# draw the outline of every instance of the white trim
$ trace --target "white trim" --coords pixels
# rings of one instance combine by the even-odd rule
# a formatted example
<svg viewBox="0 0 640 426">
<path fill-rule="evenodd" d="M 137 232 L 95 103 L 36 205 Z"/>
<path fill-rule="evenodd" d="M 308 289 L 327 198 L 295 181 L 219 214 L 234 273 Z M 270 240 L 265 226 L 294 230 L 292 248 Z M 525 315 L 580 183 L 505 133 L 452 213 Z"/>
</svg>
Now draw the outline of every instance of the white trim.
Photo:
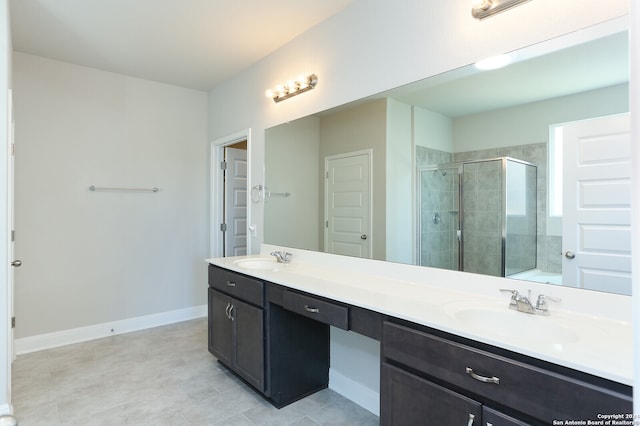
<svg viewBox="0 0 640 426">
<path fill-rule="evenodd" d="M 329 374 L 329 388 L 366 409 L 372 413 L 378 416 L 380 415 L 380 395 L 379 393 L 344 375 L 335 371 L 334 369 L 330 369 Z"/>
<path fill-rule="evenodd" d="M 156 327 L 203 317 L 208 315 L 207 304 L 193 307 L 132 318 L 56 332 L 16 339 L 15 344 L 15 352 L 19 355 L 85 341 Z"/>
<path fill-rule="evenodd" d="M 218 194 L 222 193 L 224 184 L 219 165 L 224 158 L 223 147 L 245 140 L 247 145 L 247 226 L 250 226 L 252 216 L 251 211 L 251 191 L 249 187 L 252 181 L 251 176 L 251 160 L 252 156 L 251 129 L 248 128 L 222 138 L 215 140 L 210 143 L 210 258 L 222 257 L 222 243 L 219 230 L 219 224 L 223 223 L 224 214 L 222 201 Z M 252 242 L 253 236 L 251 231 L 247 228 L 247 254 L 252 254 Z"/>
<path fill-rule="evenodd" d="M 629 94 L 632 128 L 632 156 L 631 160 L 632 168 L 632 220 L 631 224 L 632 234 L 632 278 L 632 299 L 634 334 L 634 346 L 633 350 L 634 366 L 634 380 L 633 405 L 634 420 L 640 413 L 640 393 L 638 389 L 640 381 L 640 276 L 638 272 L 640 268 L 640 164 L 640 147 L 638 143 L 640 136 L 640 81 L 638 77 L 640 70 L 640 3 L 631 0 L 630 5 L 631 22 L 630 27 L 630 61 L 631 65 Z"/>
<path fill-rule="evenodd" d="M 11 415 L 13 412 L 13 410 L 10 404 L 4 404 L 0 405 L 0 416 L 3 415 Z"/>
</svg>

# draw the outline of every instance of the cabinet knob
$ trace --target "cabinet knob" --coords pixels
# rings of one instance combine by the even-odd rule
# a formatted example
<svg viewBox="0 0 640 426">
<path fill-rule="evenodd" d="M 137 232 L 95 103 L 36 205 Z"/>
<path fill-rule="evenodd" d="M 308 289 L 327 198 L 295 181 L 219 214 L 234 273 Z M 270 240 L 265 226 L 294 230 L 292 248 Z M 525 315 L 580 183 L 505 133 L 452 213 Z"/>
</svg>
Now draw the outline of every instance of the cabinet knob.
<svg viewBox="0 0 640 426">
<path fill-rule="evenodd" d="M 15 261 L 11 262 L 11 266 L 15 267 L 19 267 L 22 266 L 22 261 L 20 260 L 13 260 Z"/>
<path fill-rule="evenodd" d="M 369 237 L 365 234 L 362 234 L 360 238 L 363 240 L 365 240 Z"/>
<path fill-rule="evenodd" d="M 570 260 L 575 258 L 576 257 L 575 253 L 571 251 L 568 251 L 565 253 L 565 257 Z"/>
<path fill-rule="evenodd" d="M 227 280 L 226 285 L 230 287 L 235 287 L 236 285 L 236 283 L 232 281 L 228 281 Z"/>
</svg>

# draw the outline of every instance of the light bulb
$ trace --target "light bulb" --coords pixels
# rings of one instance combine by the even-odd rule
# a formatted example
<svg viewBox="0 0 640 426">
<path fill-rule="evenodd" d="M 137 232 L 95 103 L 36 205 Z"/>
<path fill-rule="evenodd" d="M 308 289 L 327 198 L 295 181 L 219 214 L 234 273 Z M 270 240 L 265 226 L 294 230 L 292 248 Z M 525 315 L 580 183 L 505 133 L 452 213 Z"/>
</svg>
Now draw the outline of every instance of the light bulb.
<svg viewBox="0 0 640 426">
<path fill-rule="evenodd" d="M 298 86 L 297 85 L 295 81 L 291 80 L 289 81 L 288 81 L 286 85 L 290 93 L 296 91 Z"/>
<path fill-rule="evenodd" d="M 301 89 L 306 88 L 309 84 L 309 80 L 308 76 L 304 75 L 300 75 L 297 79 L 298 84 Z"/>
<path fill-rule="evenodd" d="M 267 89 L 265 92 L 265 96 L 272 99 L 276 97 L 275 91 L 271 89 Z"/>
</svg>

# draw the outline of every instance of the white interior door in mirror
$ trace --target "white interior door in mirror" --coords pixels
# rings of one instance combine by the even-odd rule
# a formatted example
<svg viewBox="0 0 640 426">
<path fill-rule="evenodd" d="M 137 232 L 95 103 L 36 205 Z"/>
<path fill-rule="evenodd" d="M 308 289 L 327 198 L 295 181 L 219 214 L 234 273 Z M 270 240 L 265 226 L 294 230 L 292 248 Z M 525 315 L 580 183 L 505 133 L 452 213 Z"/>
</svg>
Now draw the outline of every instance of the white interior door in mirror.
<svg viewBox="0 0 640 426">
<path fill-rule="evenodd" d="M 630 157 L 631 151 L 630 122 L 629 113 L 570 123 L 565 126 L 563 144 L 564 190 L 563 235 L 563 282 L 575 283 L 581 288 L 631 295 L 631 164 Z"/>
<path fill-rule="evenodd" d="M 371 233 L 371 151 L 360 151 L 351 153 L 325 157 L 325 251 L 336 254 L 360 257 L 371 258 L 372 254 Z"/>
<path fill-rule="evenodd" d="M 247 150 L 225 147 L 225 156 L 227 167 L 225 173 L 225 220 L 226 228 L 224 241 L 225 251 L 225 256 L 247 255 Z"/>
</svg>

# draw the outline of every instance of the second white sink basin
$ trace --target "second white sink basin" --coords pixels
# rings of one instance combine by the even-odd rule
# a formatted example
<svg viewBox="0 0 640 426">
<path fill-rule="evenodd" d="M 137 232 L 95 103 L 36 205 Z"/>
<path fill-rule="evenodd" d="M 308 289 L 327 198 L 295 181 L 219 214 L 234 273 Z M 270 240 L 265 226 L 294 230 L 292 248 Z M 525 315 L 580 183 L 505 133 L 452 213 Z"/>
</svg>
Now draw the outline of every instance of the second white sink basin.
<svg viewBox="0 0 640 426">
<path fill-rule="evenodd" d="M 467 329 L 515 342 L 525 340 L 538 345 L 550 346 L 557 350 L 562 350 L 563 345 L 579 341 L 580 337 L 578 333 L 562 324 L 563 320 L 553 317 L 553 311 L 549 316 L 545 316 L 523 313 L 510 309 L 506 306 L 486 306 L 466 304 L 454 304 L 444 307 L 445 312 Z"/>
<path fill-rule="evenodd" d="M 238 260 L 234 262 L 237 266 L 248 269 L 255 270 L 272 271 L 276 271 L 287 265 L 282 263 L 278 263 L 275 258 L 269 258 L 265 257 L 263 258 L 250 258 Z"/>
</svg>

